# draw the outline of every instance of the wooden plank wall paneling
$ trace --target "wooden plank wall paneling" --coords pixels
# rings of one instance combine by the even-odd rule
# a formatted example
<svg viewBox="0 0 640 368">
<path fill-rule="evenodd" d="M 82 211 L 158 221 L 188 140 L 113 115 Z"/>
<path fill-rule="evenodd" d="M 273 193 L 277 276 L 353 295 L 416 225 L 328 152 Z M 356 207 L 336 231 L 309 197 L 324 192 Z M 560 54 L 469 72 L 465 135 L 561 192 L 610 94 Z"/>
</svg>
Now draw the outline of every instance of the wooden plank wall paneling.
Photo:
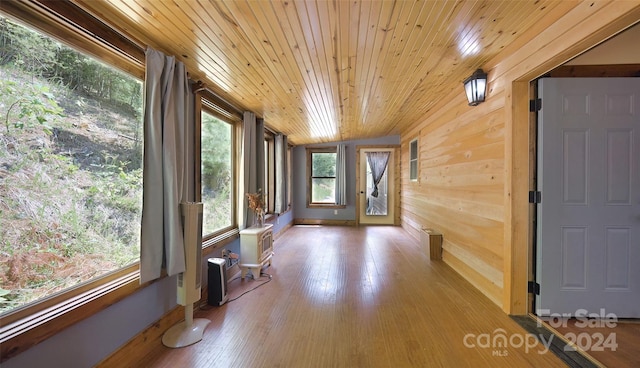
<svg viewBox="0 0 640 368">
<path fill-rule="evenodd" d="M 449 104 L 447 112 L 426 120 L 415 133 L 402 136 L 401 160 L 405 164 L 409 159 L 409 142 L 418 137 L 419 153 L 419 180 L 413 183 L 408 180 L 408 165 L 402 165 L 401 176 L 402 197 L 401 204 L 403 226 L 417 239 L 422 228 L 432 228 L 444 234 L 443 243 L 443 260 L 469 279 L 497 304 L 501 303 L 503 280 L 504 171 L 504 97 L 499 94 L 486 103 L 472 109 L 468 107 L 461 88 L 457 96 L 452 96 L 454 103 Z"/>
<path fill-rule="evenodd" d="M 443 260 L 462 275 L 508 313 L 526 313 L 526 291 L 529 226 L 529 207 L 524 198 L 529 187 L 529 113 L 519 105 L 528 105 L 528 82 L 638 21 L 639 3 L 602 1 L 592 3 L 566 4 L 552 21 L 545 20 L 544 29 L 531 30 L 504 52 L 488 62 L 485 70 L 490 72 L 487 102 L 472 108 L 467 106 L 462 87 L 452 92 L 435 108 L 426 111 L 422 119 L 401 134 L 402 169 L 401 174 L 401 206 L 402 226 L 417 240 L 423 228 L 432 228 L 443 234 Z M 419 146 L 419 182 L 409 182 L 409 142 L 417 137 Z"/>
</svg>

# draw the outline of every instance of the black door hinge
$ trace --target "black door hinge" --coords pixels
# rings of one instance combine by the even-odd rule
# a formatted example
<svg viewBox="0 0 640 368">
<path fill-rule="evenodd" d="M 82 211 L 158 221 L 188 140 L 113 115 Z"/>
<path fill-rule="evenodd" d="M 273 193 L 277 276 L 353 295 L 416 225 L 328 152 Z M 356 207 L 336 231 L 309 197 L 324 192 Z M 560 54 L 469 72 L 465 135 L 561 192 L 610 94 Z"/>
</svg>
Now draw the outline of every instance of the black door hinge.
<svg viewBox="0 0 640 368">
<path fill-rule="evenodd" d="M 540 284 L 539 284 L 534 281 L 529 281 L 528 284 L 528 292 L 536 295 L 540 295 Z"/>
<path fill-rule="evenodd" d="M 530 191 L 529 194 L 529 203 L 533 203 L 536 204 L 541 203 L 541 192 L 537 191 Z"/>
<path fill-rule="evenodd" d="M 539 97 L 538 99 L 530 100 L 530 112 L 533 112 L 540 111 L 542 107 L 542 101 Z"/>
</svg>

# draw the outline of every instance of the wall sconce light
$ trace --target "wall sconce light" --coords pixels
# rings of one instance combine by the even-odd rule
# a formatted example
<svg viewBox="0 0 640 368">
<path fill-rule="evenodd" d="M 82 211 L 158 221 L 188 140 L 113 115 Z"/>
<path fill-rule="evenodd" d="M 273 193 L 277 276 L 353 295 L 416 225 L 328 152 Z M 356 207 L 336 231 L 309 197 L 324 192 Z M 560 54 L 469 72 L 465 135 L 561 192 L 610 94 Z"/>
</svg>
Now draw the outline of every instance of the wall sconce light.
<svg viewBox="0 0 640 368">
<path fill-rule="evenodd" d="M 481 69 L 477 69 L 474 73 L 463 82 L 468 101 L 469 106 L 476 106 L 481 103 L 485 101 L 487 78 L 487 74 Z"/>
</svg>

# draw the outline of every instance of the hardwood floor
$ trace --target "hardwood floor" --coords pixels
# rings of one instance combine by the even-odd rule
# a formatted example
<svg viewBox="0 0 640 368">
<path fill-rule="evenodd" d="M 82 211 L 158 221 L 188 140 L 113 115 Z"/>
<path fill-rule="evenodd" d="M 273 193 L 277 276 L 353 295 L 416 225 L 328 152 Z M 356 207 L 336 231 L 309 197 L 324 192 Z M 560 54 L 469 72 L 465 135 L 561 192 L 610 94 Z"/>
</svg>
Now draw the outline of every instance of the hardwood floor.
<svg viewBox="0 0 640 368">
<path fill-rule="evenodd" d="M 202 341 L 191 346 L 179 349 L 167 349 L 160 342 L 138 362 L 137 367 L 480 367 L 556 367 L 564 365 L 552 352 L 545 352 L 540 343 L 528 349 L 522 342 L 533 343 L 533 338 L 489 300 L 445 264 L 429 260 L 418 244 L 399 227 L 350 227 L 294 226 L 276 240 L 272 266 L 263 270 L 273 278 L 234 280 L 229 284 L 231 299 L 263 282 L 269 282 L 220 307 L 204 307 L 196 312 L 196 317 L 211 319 Z M 507 337 L 507 345 L 497 346 L 500 336 Z"/>
</svg>

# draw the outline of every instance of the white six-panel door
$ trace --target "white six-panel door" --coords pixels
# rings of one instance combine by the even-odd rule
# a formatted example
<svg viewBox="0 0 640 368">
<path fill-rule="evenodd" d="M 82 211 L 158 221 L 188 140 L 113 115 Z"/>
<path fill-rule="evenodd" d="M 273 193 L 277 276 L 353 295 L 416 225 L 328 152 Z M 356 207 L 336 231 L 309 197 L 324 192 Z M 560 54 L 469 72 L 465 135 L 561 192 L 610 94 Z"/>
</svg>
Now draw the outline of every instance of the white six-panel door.
<svg viewBox="0 0 640 368">
<path fill-rule="evenodd" d="M 539 314 L 576 313 L 580 308 L 596 314 L 602 309 L 619 317 L 640 318 L 640 78 L 549 78 L 538 81 L 539 95 L 542 99 L 542 109 L 539 114 L 539 126 L 538 189 L 542 194 L 537 217 L 537 256 L 536 277 L 540 287 L 540 294 L 536 299 L 536 308 Z"/>
</svg>

